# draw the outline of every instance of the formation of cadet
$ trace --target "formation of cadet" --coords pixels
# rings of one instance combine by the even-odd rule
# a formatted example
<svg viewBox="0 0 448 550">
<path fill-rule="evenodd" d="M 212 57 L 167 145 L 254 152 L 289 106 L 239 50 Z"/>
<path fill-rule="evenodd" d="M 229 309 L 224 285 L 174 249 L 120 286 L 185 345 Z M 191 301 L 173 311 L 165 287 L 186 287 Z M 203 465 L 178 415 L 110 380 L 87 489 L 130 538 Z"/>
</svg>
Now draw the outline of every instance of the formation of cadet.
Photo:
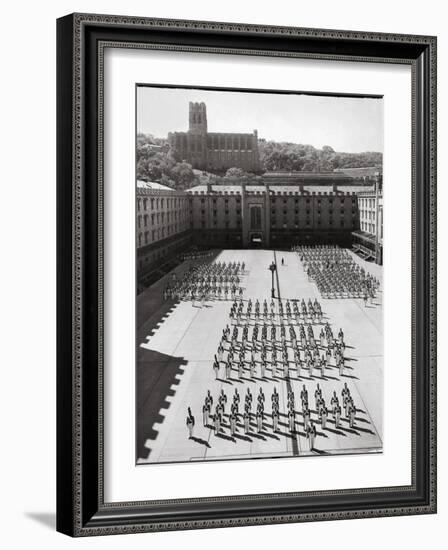
<svg viewBox="0 0 448 550">
<path fill-rule="evenodd" d="M 215 262 L 194 268 L 180 281 L 174 282 L 168 293 L 180 299 L 202 300 L 229 298 L 233 301 L 229 313 L 229 322 L 224 329 L 212 365 L 215 380 L 249 380 L 253 382 L 270 379 L 277 383 L 286 382 L 281 405 L 279 391 L 274 387 L 269 400 L 260 386 L 247 387 L 245 392 L 236 388 L 228 394 L 222 388 L 215 398 L 208 389 L 203 406 L 203 426 L 214 430 L 215 437 L 227 431 L 232 438 L 241 430 L 246 435 L 265 432 L 299 434 L 306 437 L 310 451 L 314 450 L 316 437 L 327 429 L 329 421 L 338 430 L 354 428 L 357 410 L 346 382 L 339 393 L 335 390 L 325 399 L 319 383 L 314 387 L 311 406 L 307 385 L 302 381 L 319 377 L 325 380 L 329 369 L 337 369 L 340 378 L 346 367 L 344 330 L 340 328 L 337 333 L 325 319 L 319 300 L 251 300 L 243 301 L 240 279 L 245 269 L 244 263 Z M 294 247 L 310 279 L 314 280 L 323 298 L 350 297 L 373 298 L 379 287 L 379 281 L 355 262 L 347 251 L 334 246 L 307 247 Z M 301 380 L 302 384 L 298 398 L 302 408 L 297 407 L 291 379 Z M 189 410 L 186 421 L 191 438 L 194 425 L 194 418 Z M 270 402 L 270 410 L 266 411 L 266 402 Z M 297 427 L 303 425 L 303 432 Z"/>
<path fill-rule="evenodd" d="M 229 314 L 230 324 L 225 327 L 212 364 L 215 379 L 222 377 L 227 380 L 233 378 L 233 373 L 240 380 L 248 376 L 252 380 L 258 377 L 262 379 L 270 377 L 274 379 L 280 378 L 289 379 L 295 374 L 298 379 L 304 374 L 310 378 L 316 376 L 325 377 L 329 368 L 336 367 L 339 372 L 339 376 L 343 376 L 346 364 L 344 332 L 341 328 L 336 336 L 328 322 L 324 324 L 321 306 L 317 300 L 301 301 L 300 309 L 295 301 L 292 309 L 289 299 L 285 303 L 285 308 L 280 300 L 276 304 L 272 300 L 269 308 L 265 299 L 262 308 L 258 299 L 253 308 L 253 303 L 250 299 L 245 307 L 242 301 L 234 301 Z"/>
<path fill-rule="evenodd" d="M 257 299 L 254 306 L 252 299 L 249 299 L 245 308 L 242 300 L 234 301 L 229 315 L 232 325 L 246 325 L 253 321 L 256 323 L 263 321 L 264 325 L 269 321 L 271 325 L 276 322 L 283 323 L 295 324 L 299 325 L 303 323 L 314 324 L 322 324 L 323 314 L 321 306 L 316 298 L 313 302 L 310 298 L 307 304 L 303 298 L 300 303 L 296 300 L 271 300 L 269 307 L 266 298 L 263 302 L 263 311 L 261 311 L 261 305 L 259 300 Z"/>
<path fill-rule="evenodd" d="M 234 299 L 238 297 L 242 298 L 243 293 L 243 289 L 241 285 L 241 277 L 245 270 L 245 262 L 218 262 L 208 263 L 204 262 L 195 266 L 191 266 L 189 270 L 182 276 L 178 278 L 174 272 L 172 278 L 163 291 L 163 299 L 190 300 L 194 303 L 197 302 L 203 303 L 208 300 L 221 300 Z"/>
<path fill-rule="evenodd" d="M 233 393 L 228 395 L 222 388 L 215 401 L 209 389 L 205 397 L 202 410 L 204 427 L 213 429 L 216 436 L 228 430 L 232 438 L 241 428 L 247 436 L 254 432 L 259 433 L 272 430 L 273 433 L 282 433 L 280 424 L 287 426 L 285 433 L 298 434 L 297 417 L 301 415 L 304 433 L 309 443 L 309 450 L 313 450 L 317 432 L 316 423 L 324 432 L 327 428 L 329 413 L 333 418 L 332 422 L 336 429 L 343 429 L 341 425 L 342 408 L 344 411 L 345 420 L 352 429 L 355 425 L 356 413 L 357 409 L 346 382 L 338 396 L 335 389 L 328 405 L 318 382 L 314 394 L 314 409 L 310 410 L 309 394 L 306 384 L 302 386 L 299 396 L 301 404 L 301 411 L 297 410 L 295 393 L 291 388 L 287 392 L 286 408 L 281 411 L 280 406 L 280 395 L 275 386 L 270 396 L 271 408 L 270 415 L 265 411 L 266 396 L 262 388 L 253 391 L 248 387 L 243 397 L 236 387 Z M 189 438 L 193 436 L 194 418 L 188 407 L 187 424 Z M 287 423 L 280 423 L 282 417 L 287 418 Z M 272 423 L 267 422 L 267 417 L 271 417 Z"/>
<path fill-rule="evenodd" d="M 185 253 L 179 255 L 179 258 L 183 261 L 185 261 L 201 259 L 212 257 L 216 252 L 217 251 L 209 250 L 202 251 L 196 250 L 198 251 L 192 251 Z"/>
<path fill-rule="evenodd" d="M 369 298 L 372 302 L 379 287 L 379 280 L 367 271 L 353 259 L 347 250 L 335 246 L 323 245 L 321 246 L 297 246 L 292 248 L 298 254 L 309 279 L 314 281 L 323 298 L 363 298 L 366 305 Z"/>
</svg>

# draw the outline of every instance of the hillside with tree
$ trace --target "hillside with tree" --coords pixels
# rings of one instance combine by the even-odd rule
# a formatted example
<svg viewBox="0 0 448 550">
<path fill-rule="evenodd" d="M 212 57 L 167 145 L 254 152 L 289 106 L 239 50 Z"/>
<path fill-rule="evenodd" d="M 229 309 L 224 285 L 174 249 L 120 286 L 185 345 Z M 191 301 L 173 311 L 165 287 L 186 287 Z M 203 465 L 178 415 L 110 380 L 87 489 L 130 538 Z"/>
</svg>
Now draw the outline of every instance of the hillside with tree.
<svg viewBox="0 0 448 550">
<path fill-rule="evenodd" d="M 331 147 L 327 145 L 323 146 L 321 150 L 309 145 L 305 145 L 286 142 L 266 141 L 267 142 L 260 141 L 260 159 L 265 171 L 293 171 L 316 172 L 331 172 L 336 169 L 369 167 L 382 165 L 382 153 L 376 152 L 349 153 L 337 152 Z"/>
<path fill-rule="evenodd" d="M 138 134 L 137 141 L 136 161 L 137 165 L 137 179 L 145 181 L 154 181 L 176 189 L 181 190 L 200 184 L 209 182 L 213 184 L 225 184 L 234 183 L 244 178 L 248 185 L 259 183 L 261 177 L 254 174 L 249 174 L 237 167 L 231 168 L 224 174 L 208 173 L 193 169 L 192 165 L 178 158 L 166 139 L 156 138 L 148 134 Z M 331 147 L 326 145 L 319 149 L 310 145 L 260 140 L 259 145 L 261 163 L 264 171 L 311 172 L 332 172 L 338 169 L 372 167 L 382 167 L 382 153 L 376 152 L 349 153 L 337 152 Z"/>
</svg>

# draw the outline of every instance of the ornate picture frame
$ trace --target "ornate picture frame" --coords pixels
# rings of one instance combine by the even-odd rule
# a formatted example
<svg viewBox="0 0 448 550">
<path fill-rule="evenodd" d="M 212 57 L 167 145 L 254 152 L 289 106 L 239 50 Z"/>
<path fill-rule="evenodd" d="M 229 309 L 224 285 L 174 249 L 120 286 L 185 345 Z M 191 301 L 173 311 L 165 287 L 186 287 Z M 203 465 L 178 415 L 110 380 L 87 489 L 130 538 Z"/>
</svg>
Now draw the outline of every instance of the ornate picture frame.
<svg viewBox="0 0 448 550">
<path fill-rule="evenodd" d="M 82 536 L 342 519 L 436 513 L 436 37 L 268 26 L 86 14 L 73 14 L 57 20 L 57 251 L 58 335 L 57 364 L 57 530 L 71 536 Z M 289 493 L 278 493 L 153 500 L 149 489 L 146 501 L 106 502 L 104 496 L 104 406 L 104 265 L 104 188 L 103 175 L 104 131 L 104 50 L 111 45 L 116 48 L 196 52 L 326 60 L 409 64 L 412 72 L 412 174 L 412 374 L 412 481 L 411 485 Z"/>
</svg>

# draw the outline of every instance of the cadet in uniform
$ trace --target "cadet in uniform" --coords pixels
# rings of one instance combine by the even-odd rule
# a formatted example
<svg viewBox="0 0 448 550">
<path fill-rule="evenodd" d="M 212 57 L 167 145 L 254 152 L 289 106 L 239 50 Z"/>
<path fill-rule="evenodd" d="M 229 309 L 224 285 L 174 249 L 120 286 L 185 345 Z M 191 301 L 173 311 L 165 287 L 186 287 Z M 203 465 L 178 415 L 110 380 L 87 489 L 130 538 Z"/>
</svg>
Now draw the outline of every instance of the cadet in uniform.
<svg viewBox="0 0 448 550">
<path fill-rule="evenodd" d="M 262 411 L 259 406 L 257 409 L 256 416 L 257 429 L 257 433 L 259 433 L 262 431 L 263 425 L 263 411 Z"/>
<path fill-rule="evenodd" d="M 310 422 L 310 411 L 307 405 L 306 407 L 303 407 L 302 412 L 304 423 L 305 430 L 307 430 L 308 427 Z"/>
<path fill-rule="evenodd" d="M 321 377 L 324 378 L 325 376 L 326 361 L 324 355 L 322 355 L 320 363 L 321 373 Z"/>
<path fill-rule="evenodd" d="M 231 368 L 232 364 L 231 361 L 231 357 L 228 357 L 225 367 L 225 374 L 227 381 L 231 376 Z"/>
<path fill-rule="evenodd" d="M 250 377 L 253 378 L 254 378 L 255 374 L 255 361 L 253 357 L 252 358 L 250 362 Z"/>
<path fill-rule="evenodd" d="M 222 410 L 222 414 L 226 413 L 225 412 L 225 405 L 227 402 L 227 397 L 223 389 L 221 389 L 221 392 L 219 396 L 218 401 L 219 405 Z"/>
<path fill-rule="evenodd" d="M 275 432 L 279 431 L 278 430 L 279 416 L 278 404 L 273 404 L 272 410 L 273 430 Z"/>
<path fill-rule="evenodd" d="M 213 398 L 211 394 L 210 390 L 207 390 L 207 394 L 205 398 L 205 404 L 210 406 L 210 408 L 213 404 Z"/>
<path fill-rule="evenodd" d="M 186 421 L 187 428 L 188 428 L 189 438 L 190 440 L 193 436 L 193 433 L 195 422 L 194 416 L 192 414 L 191 409 L 192 408 L 188 407 L 188 413 Z"/>
<path fill-rule="evenodd" d="M 244 431 L 246 435 L 250 432 L 250 413 L 247 408 L 246 409 L 243 415 Z"/>
<path fill-rule="evenodd" d="M 328 416 L 328 410 L 326 406 L 324 404 L 320 411 L 320 416 L 322 429 L 325 429 Z"/>
<path fill-rule="evenodd" d="M 215 360 L 213 364 L 213 369 L 215 373 L 215 379 L 218 379 L 219 375 L 219 365 L 217 361 Z"/>
<path fill-rule="evenodd" d="M 263 357 L 261 363 L 261 377 L 264 378 L 265 378 L 266 364 L 266 359 L 267 358 Z"/>
<path fill-rule="evenodd" d="M 311 452 L 314 448 L 314 443 L 316 435 L 316 428 L 313 422 L 311 420 L 306 430 L 306 434 L 308 439 L 309 439 L 309 449 Z"/>
<path fill-rule="evenodd" d="M 203 424 L 205 428 L 208 424 L 209 415 L 210 411 L 210 405 L 206 402 L 203 406 L 203 410 L 202 408 L 203 414 Z"/>
<path fill-rule="evenodd" d="M 235 435 L 236 428 L 237 416 L 234 411 L 230 415 L 229 422 L 230 420 L 230 429 L 232 437 Z"/>
<path fill-rule="evenodd" d="M 238 364 L 238 377 L 240 380 L 243 376 L 243 369 L 244 361 L 241 355 Z"/>
<path fill-rule="evenodd" d="M 295 430 L 295 413 L 292 407 L 289 408 L 288 416 L 288 420 L 290 433 L 293 433 Z"/>
<path fill-rule="evenodd" d="M 355 408 L 352 398 L 348 409 L 349 424 L 350 428 L 353 428 L 355 423 L 356 410 L 356 406 Z"/>
<path fill-rule="evenodd" d="M 339 404 L 339 402 L 337 402 L 333 409 L 333 415 L 335 423 L 335 427 L 338 428 L 340 427 L 341 411 L 341 407 Z"/>
<path fill-rule="evenodd" d="M 300 397 L 302 402 L 302 408 L 307 407 L 308 405 L 308 392 L 306 388 L 305 384 L 303 384 L 303 388 L 300 393 Z"/>
<path fill-rule="evenodd" d="M 320 387 L 319 383 L 317 383 L 317 387 L 314 394 L 315 400 L 315 407 L 317 411 L 318 409 L 319 401 L 322 397 L 322 390 Z"/>
<path fill-rule="evenodd" d="M 276 365 L 277 359 L 277 354 L 275 346 L 275 344 L 273 344 L 273 347 L 271 357 L 271 361 L 272 377 L 275 378 L 276 378 L 276 373 L 277 363 Z"/>
<path fill-rule="evenodd" d="M 332 399 L 331 397 L 330 405 L 332 409 L 332 410 L 334 416 L 334 411 L 336 406 L 339 405 L 339 400 L 337 396 L 336 391 L 335 390 L 333 393 Z"/>
<path fill-rule="evenodd" d="M 214 420 L 215 436 L 217 436 L 220 430 L 221 422 L 222 419 L 221 414 L 222 413 L 218 412 L 218 406 L 217 408 L 214 415 Z"/>
</svg>

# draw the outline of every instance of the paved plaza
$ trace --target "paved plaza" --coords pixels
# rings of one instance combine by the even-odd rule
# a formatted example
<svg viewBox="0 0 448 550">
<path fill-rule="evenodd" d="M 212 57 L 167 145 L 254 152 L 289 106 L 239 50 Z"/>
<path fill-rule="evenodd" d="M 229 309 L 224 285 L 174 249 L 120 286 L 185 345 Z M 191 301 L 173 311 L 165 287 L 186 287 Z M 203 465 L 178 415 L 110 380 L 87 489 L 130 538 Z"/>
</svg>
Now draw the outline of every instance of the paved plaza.
<svg viewBox="0 0 448 550">
<path fill-rule="evenodd" d="M 258 374 L 252 378 L 245 374 L 239 379 L 235 370 L 227 380 L 222 373 L 217 380 L 211 366 L 227 324 L 232 328 L 229 315 L 233 300 L 210 300 L 203 304 L 186 301 L 163 300 L 163 290 L 173 277 L 171 272 L 137 297 L 137 366 L 136 455 L 138 464 L 214 460 L 379 452 L 382 448 L 383 366 L 382 270 L 380 266 L 366 262 L 350 252 L 354 260 L 380 280 L 381 286 L 374 301 L 365 305 L 363 299 L 323 299 L 314 283 L 309 281 L 297 253 L 268 250 L 221 250 L 206 261 L 245 262 L 245 271 L 241 280 L 244 301 L 271 301 L 271 273 L 268 268 L 274 260 L 277 266 L 275 281 L 276 308 L 279 300 L 319 300 L 323 311 L 323 323 L 329 323 L 336 336 L 341 327 L 344 331 L 346 367 L 341 377 L 336 366 L 329 364 L 323 377 L 316 369 L 312 376 L 303 368 L 299 378 L 293 370 L 287 380 L 278 374 L 274 380 L 269 369 L 263 378 Z M 222 389 L 228 397 L 227 413 L 236 387 L 243 402 L 248 386 L 256 399 L 261 386 L 266 397 L 264 428 L 258 433 L 253 420 L 249 434 L 245 434 L 240 417 L 235 435 L 231 435 L 227 414 L 225 414 L 222 430 L 216 435 L 212 426 L 203 426 L 202 409 L 208 389 L 215 401 Z M 322 429 L 314 403 L 314 393 L 318 383 L 328 404 L 335 390 L 339 396 L 346 382 L 356 408 L 355 424 L 351 427 L 344 413 L 337 429 L 330 413 L 326 427 Z M 299 397 L 304 384 L 308 391 L 312 419 L 318 429 L 313 451 L 305 434 Z M 297 428 L 292 433 L 288 426 L 287 409 L 288 393 L 292 390 L 296 396 Z M 280 414 L 279 431 L 272 430 L 271 397 L 275 387 L 279 395 Z M 189 438 L 186 422 L 188 406 L 195 418 L 194 437 Z M 173 270 L 180 279 L 197 260 L 188 260 Z M 323 325 L 314 325 L 317 337 Z"/>
</svg>

